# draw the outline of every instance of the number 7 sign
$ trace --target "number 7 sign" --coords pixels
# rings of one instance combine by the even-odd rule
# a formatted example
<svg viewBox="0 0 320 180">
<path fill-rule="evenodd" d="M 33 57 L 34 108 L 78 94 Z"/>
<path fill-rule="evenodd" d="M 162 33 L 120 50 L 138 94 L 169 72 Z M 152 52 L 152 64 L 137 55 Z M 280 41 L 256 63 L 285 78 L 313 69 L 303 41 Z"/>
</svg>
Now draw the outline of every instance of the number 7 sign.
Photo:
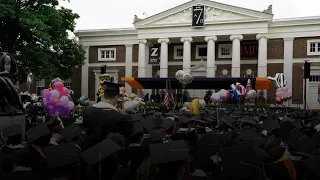
<svg viewBox="0 0 320 180">
<path fill-rule="evenodd" d="M 193 10 L 192 14 L 193 12 L 192 16 L 193 14 L 192 21 L 192 26 L 195 27 L 203 27 L 204 25 L 204 13 L 205 7 L 203 6 L 193 6 Z"/>
</svg>

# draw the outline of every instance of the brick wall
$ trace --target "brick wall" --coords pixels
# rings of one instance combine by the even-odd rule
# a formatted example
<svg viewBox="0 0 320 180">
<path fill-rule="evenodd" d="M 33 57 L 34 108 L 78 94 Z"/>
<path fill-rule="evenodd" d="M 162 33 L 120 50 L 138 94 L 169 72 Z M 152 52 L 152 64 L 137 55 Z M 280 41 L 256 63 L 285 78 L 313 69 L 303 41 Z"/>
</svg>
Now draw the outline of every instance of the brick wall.
<svg viewBox="0 0 320 180">
<path fill-rule="evenodd" d="M 293 74 L 292 79 L 293 77 L 292 87 L 292 91 L 293 95 L 292 99 L 292 103 L 297 104 L 302 104 L 303 102 L 303 68 L 302 70 L 303 63 L 294 63 L 293 66 Z"/>
<path fill-rule="evenodd" d="M 110 62 L 125 62 L 125 57 L 126 47 L 123 45 L 117 45 L 113 46 L 90 46 L 89 49 L 89 63 L 93 63 Z M 98 61 L 98 49 L 101 48 L 116 48 L 116 61 Z"/>
<path fill-rule="evenodd" d="M 269 41 L 268 39 L 267 54 L 267 58 L 270 59 L 283 59 L 284 57 L 284 43 L 283 39 L 270 39 Z"/>
<path fill-rule="evenodd" d="M 293 58 L 319 58 L 320 56 L 307 56 L 307 41 L 313 39 L 320 39 L 320 37 L 314 37 L 310 38 L 295 38 L 293 44 L 293 50 L 294 48 L 293 54 Z"/>
<path fill-rule="evenodd" d="M 136 44 L 132 46 L 134 47 L 133 48 L 132 53 L 133 53 L 132 57 L 132 61 L 134 62 L 138 62 L 139 47 L 140 46 Z"/>
</svg>

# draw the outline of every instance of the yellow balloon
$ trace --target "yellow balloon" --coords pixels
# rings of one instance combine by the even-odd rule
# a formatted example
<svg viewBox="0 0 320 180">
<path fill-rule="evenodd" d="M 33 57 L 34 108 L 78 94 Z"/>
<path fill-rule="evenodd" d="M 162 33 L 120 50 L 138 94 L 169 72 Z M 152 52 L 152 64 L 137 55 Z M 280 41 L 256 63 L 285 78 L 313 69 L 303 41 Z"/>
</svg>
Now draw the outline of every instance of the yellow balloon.
<svg viewBox="0 0 320 180">
<path fill-rule="evenodd" d="M 195 99 L 191 102 L 190 111 L 191 112 L 195 115 L 198 115 L 200 110 L 200 103 L 199 99 Z"/>
</svg>

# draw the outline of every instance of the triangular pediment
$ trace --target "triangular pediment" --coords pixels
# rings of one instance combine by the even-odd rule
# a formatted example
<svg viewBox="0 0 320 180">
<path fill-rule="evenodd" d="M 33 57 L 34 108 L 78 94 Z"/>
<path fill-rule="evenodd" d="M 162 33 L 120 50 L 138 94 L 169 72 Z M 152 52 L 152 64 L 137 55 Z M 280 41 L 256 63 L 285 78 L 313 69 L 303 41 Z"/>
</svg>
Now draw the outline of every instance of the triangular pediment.
<svg viewBox="0 0 320 180">
<path fill-rule="evenodd" d="M 273 18 L 273 14 L 266 13 L 234 6 L 220 3 L 208 0 L 194 0 L 160 13 L 139 21 L 134 24 L 136 28 L 142 27 L 168 25 L 186 25 L 192 23 L 192 7 L 196 5 L 205 5 L 205 24 L 213 24 L 225 22 L 238 22 L 242 20 L 244 21 L 249 20 L 260 20 L 258 19 L 270 20 Z"/>
</svg>

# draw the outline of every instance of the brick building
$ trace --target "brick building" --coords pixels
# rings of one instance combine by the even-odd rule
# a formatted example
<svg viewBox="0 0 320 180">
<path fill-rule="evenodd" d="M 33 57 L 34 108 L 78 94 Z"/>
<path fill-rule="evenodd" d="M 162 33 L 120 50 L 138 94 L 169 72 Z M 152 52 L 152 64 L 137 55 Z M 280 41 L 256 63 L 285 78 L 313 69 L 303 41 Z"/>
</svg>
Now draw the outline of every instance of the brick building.
<svg viewBox="0 0 320 180">
<path fill-rule="evenodd" d="M 134 23 L 134 28 L 122 29 L 84 30 L 77 31 L 76 34 L 86 51 L 85 65 L 80 69 L 76 69 L 76 81 L 72 81 L 73 89 L 89 96 L 93 101 L 99 83 L 100 67 L 106 64 L 108 73 L 115 77 L 115 81 L 119 82 L 122 77 L 174 77 L 176 71 L 182 69 L 189 72 L 198 77 L 262 77 L 273 76 L 277 73 L 283 72 L 288 86 L 293 92 L 292 104 L 303 104 L 303 60 L 311 60 L 311 79 L 307 83 L 307 97 L 309 106 L 315 108 L 319 106 L 317 100 L 318 89 L 317 87 L 320 80 L 320 17 L 309 17 L 290 19 L 273 19 L 272 9 L 270 8 L 262 12 L 219 3 L 207 0 L 194 0 L 181 5 L 138 21 Z M 192 20 L 195 16 L 193 8 L 203 8 L 204 16 L 204 25 L 196 28 L 199 24 L 193 24 L 198 19 Z M 159 63 L 150 64 L 151 47 L 159 48 L 160 52 Z M 268 91 L 267 96 L 270 102 L 274 101 L 275 88 Z M 135 91 L 127 85 L 127 92 Z M 195 94 L 199 94 L 198 90 Z"/>
</svg>

